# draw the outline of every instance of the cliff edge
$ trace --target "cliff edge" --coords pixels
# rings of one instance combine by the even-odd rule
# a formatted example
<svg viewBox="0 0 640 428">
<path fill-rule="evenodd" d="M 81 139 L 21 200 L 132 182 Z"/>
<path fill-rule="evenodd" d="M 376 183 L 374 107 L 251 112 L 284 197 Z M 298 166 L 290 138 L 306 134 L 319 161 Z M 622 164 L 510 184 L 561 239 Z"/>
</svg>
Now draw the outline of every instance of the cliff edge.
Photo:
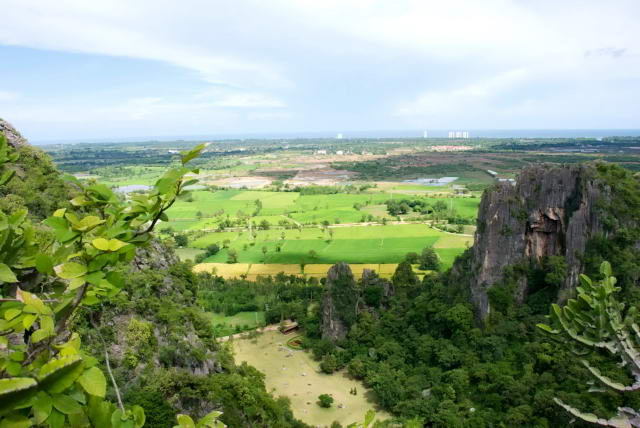
<svg viewBox="0 0 640 428">
<path fill-rule="evenodd" d="M 472 301 L 481 320 L 485 319 L 491 310 L 487 291 L 502 280 L 505 268 L 520 263 L 530 263 L 539 264 L 545 256 L 564 256 L 567 268 L 564 283 L 558 292 L 558 300 L 566 299 L 577 283 L 579 274 L 583 269 L 581 257 L 589 240 L 594 234 L 603 232 L 599 210 L 610 198 L 610 188 L 598 178 L 596 169 L 593 164 L 571 165 L 539 164 L 524 169 L 519 176 L 515 185 L 511 183 L 498 183 L 484 194 L 480 205 L 474 244 L 468 267 L 471 271 L 470 288 Z M 515 293 L 515 301 L 522 304 L 528 293 L 527 277 L 518 278 Z"/>
</svg>

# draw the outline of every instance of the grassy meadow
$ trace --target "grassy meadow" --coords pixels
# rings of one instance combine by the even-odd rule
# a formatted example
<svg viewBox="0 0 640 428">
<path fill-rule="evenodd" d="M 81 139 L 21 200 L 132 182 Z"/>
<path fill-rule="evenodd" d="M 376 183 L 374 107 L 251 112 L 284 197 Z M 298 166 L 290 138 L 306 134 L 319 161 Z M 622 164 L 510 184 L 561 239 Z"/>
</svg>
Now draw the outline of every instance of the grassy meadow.
<svg viewBox="0 0 640 428">
<path fill-rule="evenodd" d="M 289 398 L 294 415 L 299 419 L 313 426 L 329 426 L 335 420 L 344 425 L 361 420 L 368 410 L 375 409 L 372 392 L 367 390 L 362 382 L 349 378 L 344 370 L 330 375 L 322 373 L 317 362 L 305 351 L 289 349 L 285 344 L 293 335 L 284 335 L 277 331 L 262 332 L 256 339 L 239 339 L 231 342 L 237 363 L 246 362 L 264 373 L 267 390 L 272 391 L 275 396 L 285 396 Z M 329 408 L 322 408 L 317 405 L 318 395 L 325 393 L 331 394 L 336 402 Z M 383 420 L 390 417 L 386 412 L 377 411 L 377 420 Z M 355 387 L 358 395 L 353 395 L 348 392 Z"/>
</svg>

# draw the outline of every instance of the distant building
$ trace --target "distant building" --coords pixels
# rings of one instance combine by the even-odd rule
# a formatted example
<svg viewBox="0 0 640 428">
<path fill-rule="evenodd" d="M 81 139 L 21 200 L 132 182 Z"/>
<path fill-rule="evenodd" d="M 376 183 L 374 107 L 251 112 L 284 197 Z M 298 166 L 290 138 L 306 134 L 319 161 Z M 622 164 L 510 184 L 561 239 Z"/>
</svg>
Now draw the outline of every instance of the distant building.
<svg viewBox="0 0 640 428">
<path fill-rule="evenodd" d="M 317 155 L 326 155 L 327 153 L 327 151 L 325 150 L 318 150 L 314 153 Z"/>
<path fill-rule="evenodd" d="M 467 131 L 449 131 L 448 134 L 448 138 L 457 138 L 468 139 L 469 137 L 469 132 Z"/>
<path fill-rule="evenodd" d="M 337 152 L 336 150 L 336 155 L 344 155 L 344 151 L 340 150 L 338 150 Z"/>
<path fill-rule="evenodd" d="M 425 130 L 423 133 L 423 138 L 426 138 L 424 139 L 428 138 L 428 132 Z"/>
<path fill-rule="evenodd" d="M 343 135 L 342 133 L 338 133 L 336 137 L 338 139 L 343 139 Z"/>
</svg>

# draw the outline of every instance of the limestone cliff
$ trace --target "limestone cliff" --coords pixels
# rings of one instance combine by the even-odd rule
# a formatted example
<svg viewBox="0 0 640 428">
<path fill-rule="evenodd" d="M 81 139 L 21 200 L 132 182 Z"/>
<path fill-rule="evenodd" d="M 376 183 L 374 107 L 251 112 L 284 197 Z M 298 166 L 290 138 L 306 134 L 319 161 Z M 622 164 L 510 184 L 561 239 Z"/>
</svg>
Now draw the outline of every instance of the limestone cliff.
<svg viewBox="0 0 640 428">
<path fill-rule="evenodd" d="M 17 147 L 28 144 L 27 140 L 8 122 L 0 118 L 0 133 L 4 135 L 7 139 L 10 145 L 17 148 Z"/>
<path fill-rule="evenodd" d="M 325 290 L 323 294 L 321 305 L 321 324 L 322 338 L 330 340 L 333 342 L 344 338 L 355 321 L 357 316 L 358 294 L 356 288 L 356 283 L 349 265 L 345 263 L 337 263 L 329 269 L 327 273 Z"/>
<path fill-rule="evenodd" d="M 598 177 L 594 166 L 588 164 L 568 166 L 541 164 L 525 168 L 517 179 L 517 183 L 498 183 L 483 195 L 479 210 L 475 240 L 470 260 L 466 261 L 469 269 L 471 298 L 481 320 L 491 312 L 487 290 L 502 279 L 504 268 L 522 262 L 539 262 L 545 256 L 564 256 L 567 264 L 566 280 L 557 296 L 562 300 L 576 284 L 583 266 L 580 258 L 589 239 L 596 233 L 603 231 L 598 213 L 600 208 L 609 199 L 609 189 Z M 528 289 L 526 276 L 518 280 L 515 293 L 516 302 L 522 302 L 526 297 Z"/>
</svg>

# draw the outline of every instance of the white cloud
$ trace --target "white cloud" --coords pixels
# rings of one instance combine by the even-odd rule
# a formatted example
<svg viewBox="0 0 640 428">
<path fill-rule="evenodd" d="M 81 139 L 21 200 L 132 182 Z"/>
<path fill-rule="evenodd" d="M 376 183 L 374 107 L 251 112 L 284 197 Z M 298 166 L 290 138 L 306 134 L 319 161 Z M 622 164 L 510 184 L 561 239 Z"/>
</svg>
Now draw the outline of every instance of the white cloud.
<svg viewBox="0 0 640 428">
<path fill-rule="evenodd" d="M 640 4 L 637 0 L 535 0 L 397 0 L 333 0 L 311 1 L 287 0 L 245 0 L 238 2 L 206 0 L 138 0 L 82 1 L 2 0 L 3 23 L 0 27 L 0 44 L 69 52 L 98 54 L 159 61 L 183 68 L 199 82 L 172 99 L 169 95 L 136 97 L 127 93 L 119 100 L 77 96 L 49 104 L 13 92 L 0 92 L 5 117 L 17 116 L 33 123 L 51 123 L 51 118 L 79 124 L 84 120 L 166 127 L 168 121 L 188 134 L 193 124 L 241 128 L 249 121 L 284 121 L 299 130 L 321 123 L 323 127 L 360 129 L 422 125 L 426 118 L 442 125 L 456 121 L 481 122 L 490 127 L 528 126 L 551 117 L 568 118 L 587 127 L 596 118 L 615 123 L 622 117 L 629 124 L 638 123 L 635 103 L 640 85 L 640 56 L 638 52 Z M 595 95 L 609 103 L 606 109 L 593 100 Z"/>
</svg>

